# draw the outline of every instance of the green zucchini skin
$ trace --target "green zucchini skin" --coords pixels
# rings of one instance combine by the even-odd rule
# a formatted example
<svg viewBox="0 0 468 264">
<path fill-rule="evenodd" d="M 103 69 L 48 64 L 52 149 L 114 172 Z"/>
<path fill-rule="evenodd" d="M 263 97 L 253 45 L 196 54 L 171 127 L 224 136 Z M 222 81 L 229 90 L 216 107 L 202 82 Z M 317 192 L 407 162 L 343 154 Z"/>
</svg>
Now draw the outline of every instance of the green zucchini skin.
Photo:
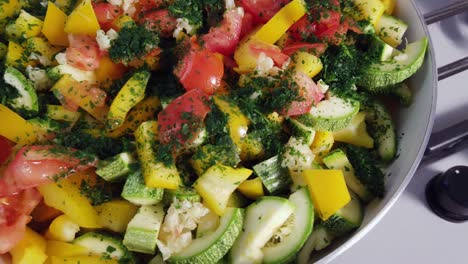
<svg viewBox="0 0 468 264">
<path fill-rule="evenodd" d="M 227 208 L 225 214 L 221 217 L 219 227 L 212 233 L 194 240 L 190 245 L 181 252 L 170 257 L 167 261 L 168 263 L 181 264 L 208 264 L 212 263 L 214 264 L 220 261 L 228 252 L 242 231 L 242 228 L 244 220 L 244 209 L 238 208 Z"/>
</svg>

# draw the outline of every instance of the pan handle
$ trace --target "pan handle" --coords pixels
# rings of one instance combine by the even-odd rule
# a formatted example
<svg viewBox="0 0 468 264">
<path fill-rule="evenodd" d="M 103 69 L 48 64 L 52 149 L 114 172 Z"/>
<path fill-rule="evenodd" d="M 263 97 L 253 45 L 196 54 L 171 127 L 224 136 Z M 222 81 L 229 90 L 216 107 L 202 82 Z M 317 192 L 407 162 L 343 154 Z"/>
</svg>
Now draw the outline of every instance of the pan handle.
<svg viewBox="0 0 468 264">
<path fill-rule="evenodd" d="M 431 12 L 424 15 L 424 19 L 427 25 L 429 25 L 440 21 L 456 15 L 464 12 L 468 10 L 468 1 L 464 0 L 461 1 L 457 2 L 456 2 L 449 5 L 445 7 Z"/>
<path fill-rule="evenodd" d="M 428 143 L 425 153 L 425 159 L 442 155 L 442 154 L 447 153 L 462 143 L 466 142 L 468 138 L 468 119 L 461 122 L 443 130 L 432 134 Z"/>
<path fill-rule="evenodd" d="M 468 10 L 468 1 L 463 0 L 448 5 L 445 7 L 428 13 L 424 15 L 424 22 L 428 25 L 444 20 L 451 17 L 462 13 Z M 468 70 L 468 57 L 459 60 L 438 68 L 438 80 L 440 81 L 463 71 Z"/>
</svg>

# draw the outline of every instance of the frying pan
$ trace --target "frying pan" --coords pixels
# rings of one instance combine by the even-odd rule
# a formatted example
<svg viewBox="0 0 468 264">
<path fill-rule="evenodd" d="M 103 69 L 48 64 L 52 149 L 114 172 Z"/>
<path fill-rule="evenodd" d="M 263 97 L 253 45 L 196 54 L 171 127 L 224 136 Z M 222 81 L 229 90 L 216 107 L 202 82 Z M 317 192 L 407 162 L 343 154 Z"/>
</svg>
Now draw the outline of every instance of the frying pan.
<svg viewBox="0 0 468 264">
<path fill-rule="evenodd" d="M 437 86 L 437 71 L 431 41 L 429 41 L 429 46 L 422 68 L 407 82 L 414 94 L 414 101 L 410 107 L 400 109 L 395 118 L 399 139 L 398 150 L 399 156 L 387 170 L 388 177 L 386 183 L 386 194 L 383 199 L 373 201 L 366 207 L 364 219 L 360 228 L 351 235 L 334 241 L 327 249 L 312 253 L 311 263 L 327 263 L 355 244 L 373 228 L 391 207 L 402 193 L 414 174 L 424 154 L 432 129 L 435 113 Z M 410 25 L 406 37 L 409 43 L 429 35 L 424 18 L 418 10 L 412 0 L 398 0 L 395 15 Z"/>
</svg>

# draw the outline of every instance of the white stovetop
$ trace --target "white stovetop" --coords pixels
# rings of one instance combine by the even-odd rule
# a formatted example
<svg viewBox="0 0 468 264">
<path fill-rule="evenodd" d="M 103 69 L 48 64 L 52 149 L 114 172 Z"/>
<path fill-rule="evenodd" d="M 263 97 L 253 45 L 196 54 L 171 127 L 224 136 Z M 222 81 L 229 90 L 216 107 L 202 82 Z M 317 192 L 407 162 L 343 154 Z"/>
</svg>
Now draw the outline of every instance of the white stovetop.
<svg viewBox="0 0 468 264">
<path fill-rule="evenodd" d="M 424 193 L 426 183 L 435 175 L 457 165 L 468 165 L 468 148 L 440 160 L 422 163 L 407 188 L 383 219 L 363 238 L 351 248 L 331 262 L 331 264 L 346 264 L 350 263 L 369 264 L 468 264 L 468 222 L 456 224 L 445 221 L 434 214 L 427 205 Z M 429 26 L 430 33 L 432 38 L 438 67 L 462 58 L 468 56 L 468 12 L 445 21 Z M 434 131 L 440 130 L 468 118 L 468 71 L 439 82 L 437 109 Z M 423 14 L 451 3 L 456 0 L 414 0 Z"/>
</svg>

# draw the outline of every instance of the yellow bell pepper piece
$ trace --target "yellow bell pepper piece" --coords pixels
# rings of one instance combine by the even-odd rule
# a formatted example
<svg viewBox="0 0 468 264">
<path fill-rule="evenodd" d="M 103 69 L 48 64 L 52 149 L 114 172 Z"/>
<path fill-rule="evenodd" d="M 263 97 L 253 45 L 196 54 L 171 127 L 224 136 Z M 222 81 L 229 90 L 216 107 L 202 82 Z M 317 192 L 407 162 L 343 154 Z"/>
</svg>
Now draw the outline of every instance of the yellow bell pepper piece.
<svg viewBox="0 0 468 264">
<path fill-rule="evenodd" d="M 30 60 L 24 55 L 25 53 L 25 48 L 19 44 L 14 41 L 10 40 L 8 44 L 8 48 L 6 56 L 5 63 L 7 66 L 11 66 L 17 68 L 25 68 L 29 65 L 34 66 L 37 64 L 35 62 Z"/>
<path fill-rule="evenodd" d="M 63 121 L 72 123 L 73 124 L 81 117 L 81 113 L 79 112 L 71 111 L 64 108 L 63 106 L 59 105 L 47 105 L 46 108 L 46 116 L 51 119 L 59 121 Z"/>
<path fill-rule="evenodd" d="M 39 60 L 39 62 L 45 66 L 52 64 L 55 55 L 62 50 L 62 48 L 53 46 L 45 39 L 41 37 L 32 37 L 26 40 L 26 53 L 29 54 L 34 53 L 44 57 L 45 59 L 45 65 L 43 61 Z"/>
<path fill-rule="evenodd" d="M 57 81 L 51 89 L 55 93 L 57 93 L 72 101 L 77 104 L 88 113 L 99 121 L 104 122 L 107 116 L 109 110 L 109 106 L 96 107 L 92 102 L 93 98 L 81 92 L 81 89 L 73 89 L 73 87 L 77 87 L 85 84 L 79 82 L 74 79 L 71 75 L 65 74 Z"/>
<path fill-rule="evenodd" d="M 291 26 L 303 16 L 305 15 L 307 11 L 303 0 L 293 0 L 286 5 L 281 9 L 264 25 L 253 35 L 253 38 L 263 41 L 267 43 L 272 44 L 279 40 L 282 36 L 289 28 Z"/>
<path fill-rule="evenodd" d="M 0 11 L 1 9 L 0 16 L 0 20 L 4 20 L 4 18 L 6 22 L 6 18 L 9 18 L 13 16 L 19 12 L 21 8 L 20 2 L 17 0 L 9 0 L 5 1 L 1 1 L 0 4 Z"/>
<path fill-rule="evenodd" d="M 63 257 L 80 256 L 87 255 L 90 253 L 88 249 L 87 248 L 82 246 L 69 243 L 60 241 L 48 240 L 46 244 L 46 253 L 49 257 L 54 256 Z"/>
<path fill-rule="evenodd" d="M 118 260 L 112 259 L 105 259 L 101 257 L 103 256 L 80 256 L 62 257 L 52 256 L 50 259 L 50 264 L 80 264 L 78 263 L 87 264 L 119 264 Z"/>
<path fill-rule="evenodd" d="M 132 134 L 138 127 L 142 123 L 151 119 L 154 119 L 156 112 L 161 106 L 159 98 L 155 96 L 149 96 L 136 105 L 129 113 L 126 118 L 126 120 L 121 126 L 114 130 L 109 132 L 107 136 L 115 138 L 128 134 Z"/>
<path fill-rule="evenodd" d="M 74 240 L 76 234 L 80 229 L 79 225 L 74 222 L 69 216 L 65 215 L 60 215 L 52 221 L 46 233 L 46 238 L 52 240 L 67 242 L 70 242 Z"/>
<path fill-rule="evenodd" d="M 218 164 L 211 167 L 201 176 L 197 180 L 193 185 L 207 206 L 209 208 L 218 215 L 222 216 L 224 213 L 231 195 L 238 187 L 243 182 L 252 174 L 251 170 L 244 168 L 239 168 L 235 169 L 231 167 L 220 164 Z"/>
<path fill-rule="evenodd" d="M 44 238 L 39 234 L 34 231 L 27 226 L 23 239 L 10 251 L 12 258 L 12 264 L 22 264 L 37 263 L 39 264 L 44 263 L 48 256 L 45 254 L 46 248 L 46 242 Z"/>
<path fill-rule="evenodd" d="M 315 207 L 321 219 L 326 220 L 349 202 L 351 198 L 344 179 L 343 172 L 340 170 L 305 170 L 303 173 L 304 178 L 308 186 L 309 191 Z"/>
<path fill-rule="evenodd" d="M 367 148 L 374 148 L 374 141 L 372 137 L 368 134 L 365 120 L 365 116 L 366 116 L 365 112 L 359 112 L 353 119 L 350 125 L 345 128 L 338 131 L 333 132 L 333 137 L 336 141 L 343 142 Z"/>
<path fill-rule="evenodd" d="M 136 25 L 135 21 L 131 17 L 127 15 L 122 15 L 124 16 L 121 16 L 115 20 L 114 20 L 112 24 L 113 28 L 114 28 L 118 31 L 122 29 L 123 27 L 127 26 L 131 26 Z"/>
<path fill-rule="evenodd" d="M 15 22 L 16 30 L 18 34 L 18 37 L 22 37 L 26 39 L 31 37 L 35 37 L 40 35 L 42 30 L 43 25 L 43 21 L 36 17 L 31 15 L 22 9 L 18 18 L 17 18 Z"/>
<path fill-rule="evenodd" d="M 107 228 L 115 232 L 121 233 L 125 232 L 127 226 L 130 221 L 136 213 L 139 207 L 125 200 L 114 200 L 99 205 L 94 207 L 98 213 L 99 223 L 105 228 Z"/>
<path fill-rule="evenodd" d="M 228 122 L 227 126 L 229 130 L 230 136 L 236 146 L 237 146 L 238 152 L 240 152 L 242 147 L 242 139 L 247 135 L 248 126 L 250 122 L 248 118 L 242 113 L 238 106 L 237 106 L 232 103 L 226 101 L 217 96 L 213 97 L 213 98 L 216 105 L 218 106 L 220 110 L 228 116 Z"/>
<path fill-rule="evenodd" d="M 280 48 L 274 45 L 252 37 L 247 37 L 240 42 L 234 54 L 234 58 L 238 66 L 238 67 L 233 69 L 240 74 L 252 72 L 257 67 L 257 63 L 259 55 L 261 50 L 277 50 L 279 53 L 281 50 Z"/>
<path fill-rule="evenodd" d="M 385 7 L 381 0 L 353 0 L 355 4 L 360 11 L 358 17 L 355 18 L 359 20 L 363 19 L 368 20 L 375 26 L 378 21 L 385 11 Z"/>
<path fill-rule="evenodd" d="M 100 27 L 90 0 L 84 0 L 80 3 L 79 3 L 68 17 L 65 25 L 64 32 L 72 34 L 84 34 L 95 37 L 97 31 Z"/>
<path fill-rule="evenodd" d="M 321 158 L 328 154 L 333 146 L 335 140 L 332 132 L 324 131 L 316 131 L 316 132 L 313 143 L 311 144 L 311 148 L 312 152 L 315 156 L 315 160 L 320 161 L 321 161 Z"/>
<path fill-rule="evenodd" d="M 65 46 L 69 45 L 67 33 L 64 30 L 67 17 L 68 16 L 53 3 L 49 1 L 48 4 L 43 26 L 42 31 L 44 35 L 49 41 L 53 45 Z"/>
<path fill-rule="evenodd" d="M 385 13 L 389 15 L 392 15 L 394 11 L 396 4 L 396 0 L 381 0 L 383 4 L 385 7 Z"/>
<path fill-rule="evenodd" d="M 65 179 L 60 179 L 55 182 L 39 186 L 38 189 L 44 198 L 44 202 L 49 206 L 61 211 L 69 217 L 70 219 L 81 227 L 90 228 L 100 228 L 101 226 L 98 222 L 98 217 L 97 213 L 86 196 L 81 192 L 80 187 L 81 180 L 92 178 L 88 169 L 74 174 Z"/>
<path fill-rule="evenodd" d="M 139 126 L 134 133 L 136 141 L 136 149 L 141 165 L 146 186 L 154 188 L 177 189 L 181 183 L 180 175 L 173 161 L 171 164 L 165 164 L 161 161 L 156 160 L 154 147 L 158 147 L 155 143 L 158 133 L 157 121 L 146 121 Z"/>
<path fill-rule="evenodd" d="M 98 82 L 99 82 L 102 89 L 108 89 L 114 79 L 115 80 L 121 78 L 124 72 L 124 70 L 123 65 L 120 65 L 113 62 L 109 57 L 110 56 L 103 56 L 100 61 L 99 64 L 99 68 L 95 70 L 95 77 Z"/>
<path fill-rule="evenodd" d="M 263 184 L 260 178 L 256 177 L 255 179 L 250 180 L 246 180 L 239 185 L 238 190 L 245 196 L 251 199 L 256 199 L 260 197 L 264 196 Z"/>
<path fill-rule="evenodd" d="M 120 90 L 117 95 L 112 102 L 110 109 L 107 116 L 106 125 L 107 130 L 113 130 L 120 126 L 124 123 L 127 113 L 137 104 L 144 99 L 146 87 L 150 77 L 150 72 L 146 71 L 138 71 L 130 78 Z"/>
<path fill-rule="evenodd" d="M 264 154 L 264 147 L 262 143 L 258 138 L 254 138 L 254 137 L 247 134 L 247 136 L 243 138 L 241 150 L 240 157 L 242 161 L 249 160 L 257 159 L 261 158 Z"/>
<path fill-rule="evenodd" d="M 320 73 L 323 68 L 323 65 L 320 59 L 312 54 L 305 52 L 299 51 L 294 54 L 292 60 L 291 67 L 297 71 L 300 71 L 306 74 L 311 78 L 315 77 L 318 73 Z"/>
<path fill-rule="evenodd" d="M 1 135 L 18 144 L 23 145 L 33 144 L 37 139 L 37 135 L 35 134 L 35 130 L 34 126 L 10 109 L 4 105 L 0 104 L 0 119 L 5 124 L 0 126 L 0 135 Z"/>
</svg>

